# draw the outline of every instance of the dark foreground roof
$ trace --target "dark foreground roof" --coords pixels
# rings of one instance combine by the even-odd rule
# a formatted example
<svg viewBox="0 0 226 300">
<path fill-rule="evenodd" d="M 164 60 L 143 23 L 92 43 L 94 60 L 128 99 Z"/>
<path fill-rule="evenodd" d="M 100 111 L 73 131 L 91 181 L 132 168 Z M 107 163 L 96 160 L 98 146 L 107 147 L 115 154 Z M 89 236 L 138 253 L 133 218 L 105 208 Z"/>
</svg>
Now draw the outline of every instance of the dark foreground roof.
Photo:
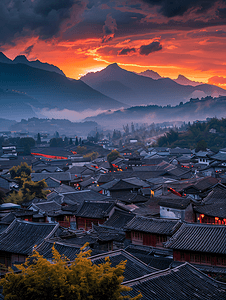
<svg viewBox="0 0 226 300">
<path fill-rule="evenodd" d="M 49 236 L 53 235 L 59 226 L 59 224 L 37 223 L 23 221 L 15 219 L 12 223 L 0 236 L 0 251 L 2 251 L 27 255 L 31 254 L 34 246 L 40 244 L 43 240 Z"/>
<path fill-rule="evenodd" d="M 112 267 L 114 267 L 120 263 L 121 262 L 126 260 L 126 267 L 123 275 L 124 277 L 124 281 L 126 281 L 134 279 L 138 277 L 142 276 L 158 271 L 157 269 L 149 267 L 144 263 L 135 257 L 124 250 L 115 250 L 117 251 L 108 252 L 103 254 L 92 256 L 91 259 L 94 264 L 101 264 L 105 262 L 105 257 L 109 257 L 111 264 Z"/>
<path fill-rule="evenodd" d="M 195 224 L 189 223 L 184 223 L 180 228 L 171 238 L 166 244 L 168 248 L 169 247 L 176 250 L 192 251 L 209 253 L 226 254 L 226 226 L 224 225 Z"/>
<path fill-rule="evenodd" d="M 148 275 L 123 283 L 123 284 L 127 286 L 132 287 L 132 291 L 128 292 L 129 295 L 133 297 L 137 295 L 140 291 L 143 296 L 141 300 L 164 300 L 168 299 L 173 300 L 184 300 L 189 299 L 196 300 L 221 300 L 226 299 L 226 284 L 217 281 L 209 277 L 194 267 L 187 263 L 173 269 L 168 269 Z"/>
</svg>

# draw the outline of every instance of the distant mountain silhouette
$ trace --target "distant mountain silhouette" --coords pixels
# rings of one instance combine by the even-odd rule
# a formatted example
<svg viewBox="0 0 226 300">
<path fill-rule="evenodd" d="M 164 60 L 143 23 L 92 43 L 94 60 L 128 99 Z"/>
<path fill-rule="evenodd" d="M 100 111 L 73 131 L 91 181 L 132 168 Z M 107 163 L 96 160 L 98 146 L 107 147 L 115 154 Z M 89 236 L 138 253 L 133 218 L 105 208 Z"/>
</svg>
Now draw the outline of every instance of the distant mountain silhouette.
<svg viewBox="0 0 226 300">
<path fill-rule="evenodd" d="M 197 82 L 190 80 L 183 75 L 179 74 L 177 79 L 172 79 L 179 84 L 183 85 L 187 85 L 196 86 L 203 84 L 202 82 Z"/>
<path fill-rule="evenodd" d="M 144 76 L 149 77 L 155 80 L 162 78 L 158 73 L 152 70 L 148 70 L 150 69 L 147 70 L 143 72 L 139 73 L 136 74 Z"/>
<path fill-rule="evenodd" d="M 32 67 L 41 69 L 52 72 L 55 72 L 61 75 L 65 76 L 65 75 L 62 70 L 61 70 L 57 67 L 51 64 L 45 63 L 40 62 L 39 60 L 31 61 L 27 60 L 26 56 L 23 55 L 19 55 L 11 62 L 16 63 L 20 63 L 25 64 Z"/>
<path fill-rule="evenodd" d="M 202 82 L 198 82 L 190 80 L 183 75 L 179 74 L 177 79 L 172 79 L 172 80 L 181 85 L 188 85 L 195 86 L 203 84 Z M 158 73 L 152 70 L 147 70 L 145 71 L 140 73 L 136 73 L 136 74 L 152 78 L 152 79 L 157 80 L 161 78 L 166 78 L 161 76 Z"/>
<path fill-rule="evenodd" d="M 110 109 L 114 109 L 122 107 L 125 107 L 125 105 L 115 100 L 108 97 L 93 89 L 80 80 L 70 80 L 64 76 L 59 74 L 31 67 L 25 64 L 17 63 L 19 64 L 6 64 L 0 63 L 0 88 L 22 92 L 36 99 L 43 105 L 55 107 L 58 109 L 67 109 L 79 111 L 87 109 L 103 109 L 101 110 Z M 23 60 L 25 58 L 19 58 Z"/>
<path fill-rule="evenodd" d="M 39 60 L 31 61 L 28 60 L 25 55 L 20 55 L 14 58 L 16 59 L 13 60 L 9 59 L 4 53 L 0 52 L 0 63 L 4 63 L 15 64 L 20 63 L 25 64 L 30 66 L 52 72 L 56 72 L 57 73 L 65 76 L 65 75 L 62 70 L 61 70 L 57 67 L 51 64 L 45 63 L 40 62 Z"/>
<path fill-rule="evenodd" d="M 216 86 L 206 84 L 202 84 L 195 87 L 187 85 L 187 86 L 179 84 L 169 78 L 161 78 L 157 80 L 141 75 L 136 74 L 125 70 L 121 68 L 116 64 L 111 64 L 101 71 L 93 73 L 89 73 L 82 77 L 81 80 L 88 84 L 88 85 L 106 95 L 129 105 L 153 104 L 164 105 L 168 104 L 175 105 L 182 101 L 189 99 L 191 94 L 193 96 L 195 91 L 201 91 L 205 93 L 205 95 L 211 95 L 214 93 L 215 96 L 220 95 L 226 95 L 226 90 L 223 89 Z M 105 87 L 113 85 L 111 89 Z M 127 89 L 129 93 L 125 93 Z"/>
</svg>

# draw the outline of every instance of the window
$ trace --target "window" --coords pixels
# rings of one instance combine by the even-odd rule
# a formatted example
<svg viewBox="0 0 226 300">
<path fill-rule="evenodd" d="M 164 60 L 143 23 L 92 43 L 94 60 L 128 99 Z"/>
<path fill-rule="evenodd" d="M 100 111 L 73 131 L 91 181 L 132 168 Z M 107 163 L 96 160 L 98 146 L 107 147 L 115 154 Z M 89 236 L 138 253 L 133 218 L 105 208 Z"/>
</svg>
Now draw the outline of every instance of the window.
<svg viewBox="0 0 226 300">
<path fill-rule="evenodd" d="M 157 244 L 161 244 L 167 241 L 167 237 L 162 235 L 156 235 L 156 242 Z"/>
<path fill-rule="evenodd" d="M 143 240 L 143 233 L 139 232 L 134 232 L 132 233 L 133 239 L 138 240 Z"/>
<path fill-rule="evenodd" d="M 206 256 L 205 255 L 201 255 L 201 263 L 206 263 Z"/>
<path fill-rule="evenodd" d="M 190 262 L 195 262 L 195 255 L 194 254 L 190 254 Z"/>
<path fill-rule="evenodd" d="M 211 256 L 210 255 L 206 255 L 206 264 L 211 264 Z"/>
<path fill-rule="evenodd" d="M 180 253 L 181 259 L 181 261 L 185 261 L 185 256 L 184 252 L 182 252 Z"/>
<path fill-rule="evenodd" d="M 195 254 L 195 263 L 199 263 L 200 261 L 200 255 L 199 254 Z"/>
</svg>

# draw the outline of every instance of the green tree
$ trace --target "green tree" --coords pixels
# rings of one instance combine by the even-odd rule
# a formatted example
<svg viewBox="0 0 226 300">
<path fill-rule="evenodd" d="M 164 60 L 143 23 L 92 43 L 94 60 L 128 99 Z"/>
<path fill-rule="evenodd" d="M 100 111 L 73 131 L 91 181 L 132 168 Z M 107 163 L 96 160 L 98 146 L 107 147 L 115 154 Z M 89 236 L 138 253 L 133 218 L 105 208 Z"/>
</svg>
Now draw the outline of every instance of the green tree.
<svg viewBox="0 0 226 300">
<path fill-rule="evenodd" d="M 65 135 L 64 142 L 65 143 L 63 144 L 68 145 L 68 139 Z"/>
<path fill-rule="evenodd" d="M 31 153 L 31 147 L 34 147 L 35 145 L 35 140 L 33 138 L 29 137 L 24 137 L 26 138 L 21 138 L 19 142 L 19 145 L 22 147 L 24 147 L 24 154 L 26 155 L 30 155 Z"/>
<path fill-rule="evenodd" d="M 50 147 L 60 147 L 64 146 L 64 142 L 62 138 L 52 138 L 50 141 Z"/>
<path fill-rule="evenodd" d="M 39 132 L 37 136 L 37 141 L 36 142 L 37 144 L 41 144 L 41 136 Z"/>
<path fill-rule="evenodd" d="M 68 259 L 60 255 L 54 247 L 52 248 L 54 260 L 52 263 L 45 259 L 35 250 L 32 256 L 26 260 L 25 264 L 16 266 L 22 273 L 14 273 L 11 269 L 11 272 L 6 274 L 4 278 L 0 282 L 3 287 L 4 300 L 38 300 L 36 299 L 49 300 L 59 299 L 66 300 L 112 300 L 131 299 L 136 300 L 142 297 L 140 294 L 133 298 L 129 296 L 122 296 L 122 294 L 132 289 L 121 284 L 123 280 L 123 274 L 126 262 L 120 262 L 116 267 L 112 267 L 109 258 L 104 263 L 97 265 L 93 264 L 89 257 L 91 251 L 80 252 L 75 260 L 72 264 L 68 264 Z M 85 245 L 81 250 L 84 250 Z"/>
<path fill-rule="evenodd" d="M 112 150 L 107 156 L 108 163 L 109 161 L 110 163 L 116 159 L 116 158 L 121 157 L 120 153 L 116 150 Z"/>
<path fill-rule="evenodd" d="M 196 152 L 202 151 L 206 151 L 207 145 L 206 141 L 205 140 L 201 140 L 199 141 L 198 142 L 196 148 Z"/>
</svg>

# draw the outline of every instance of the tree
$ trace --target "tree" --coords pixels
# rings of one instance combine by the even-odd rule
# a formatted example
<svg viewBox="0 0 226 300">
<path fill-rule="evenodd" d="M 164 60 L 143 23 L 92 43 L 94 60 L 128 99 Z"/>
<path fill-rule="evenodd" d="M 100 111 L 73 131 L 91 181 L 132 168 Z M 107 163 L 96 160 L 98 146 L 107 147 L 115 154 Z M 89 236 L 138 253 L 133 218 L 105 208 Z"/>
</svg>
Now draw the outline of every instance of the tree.
<svg viewBox="0 0 226 300">
<path fill-rule="evenodd" d="M 68 145 L 68 139 L 65 135 L 64 142 L 65 143 L 63 144 Z"/>
<path fill-rule="evenodd" d="M 109 161 L 110 163 L 116 159 L 117 157 L 121 157 L 120 153 L 116 150 L 112 150 L 107 156 L 108 163 Z"/>
<path fill-rule="evenodd" d="M 41 136 L 39 132 L 37 136 L 37 141 L 36 142 L 37 144 L 41 144 Z"/>
<path fill-rule="evenodd" d="M 109 258 L 102 264 L 96 265 L 88 258 L 91 254 L 91 250 L 84 252 L 83 251 L 87 244 L 82 249 L 73 263 L 68 265 L 68 260 L 65 256 L 61 256 L 53 246 L 52 250 L 54 259 L 52 263 L 45 259 L 35 250 L 32 256 L 26 260 L 25 264 L 16 266 L 22 273 L 14 273 L 11 269 L 11 272 L 6 274 L 4 278 L 0 282 L 3 287 L 3 294 L 6 300 L 14 299 L 19 300 L 38 300 L 36 299 L 49 300 L 59 299 L 66 300 L 112 300 L 131 299 L 136 300 L 141 298 L 140 294 L 133 298 L 129 296 L 121 296 L 132 288 L 120 284 L 123 282 L 123 273 L 126 262 L 120 262 L 116 267 L 112 267 Z"/>
<path fill-rule="evenodd" d="M 91 160 L 91 161 L 95 159 L 99 156 L 99 153 L 97 152 L 93 152 L 95 151 L 92 152 L 87 154 L 83 156 L 83 158 L 87 158 Z"/>
<path fill-rule="evenodd" d="M 25 155 L 29 155 L 31 154 L 31 150 L 30 149 L 35 146 L 35 140 L 33 138 L 29 137 L 24 137 L 26 138 L 21 138 L 19 142 L 19 145 L 22 147 L 24 147 L 24 153 Z"/>
<path fill-rule="evenodd" d="M 29 201 L 33 199 L 34 198 L 46 198 L 46 196 L 49 192 L 48 190 L 44 190 L 44 188 L 47 188 L 47 185 L 44 179 L 42 180 L 37 182 L 31 181 L 25 181 L 21 189 L 21 190 L 23 194 L 23 200 L 25 201 Z"/>
<path fill-rule="evenodd" d="M 15 191 L 8 196 L 5 200 L 6 202 L 11 203 L 21 204 L 21 203 L 32 200 L 32 199 L 37 198 L 46 199 L 46 195 L 50 192 L 47 190 L 45 190 L 43 189 L 47 187 L 47 185 L 44 179 L 43 180 L 36 182 L 35 182 L 31 180 L 27 181 L 28 180 L 22 180 L 22 186 L 17 193 Z"/>
<path fill-rule="evenodd" d="M 52 138 L 50 141 L 50 147 L 60 147 L 64 146 L 64 143 L 62 138 Z"/>
<path fill-rule="evenodd" d="M 79 154 L 80 154 L 84 153 L 87 149 L 85 146 L 77 146 L 76 152 Z"/>
<path fill-rule="evenodd" d="M 205 140 L 201 140 L 199 141 L 198 142 L 196 148 L 196 152 L 202 151 L 206 151 L 207 145 L 206 141 Z"/>
<path fill-rule="evenodd" d="M 23 164 L 23 162 L 18 166 L 14 166 L 8 171 L 10 171 L 11 179 L 14 179 L 16 177 L 26 177 L 30 176 L 30 175 L 32 171 L 31 165 L 30 167 L 25 161 Z"/>
</svg>

